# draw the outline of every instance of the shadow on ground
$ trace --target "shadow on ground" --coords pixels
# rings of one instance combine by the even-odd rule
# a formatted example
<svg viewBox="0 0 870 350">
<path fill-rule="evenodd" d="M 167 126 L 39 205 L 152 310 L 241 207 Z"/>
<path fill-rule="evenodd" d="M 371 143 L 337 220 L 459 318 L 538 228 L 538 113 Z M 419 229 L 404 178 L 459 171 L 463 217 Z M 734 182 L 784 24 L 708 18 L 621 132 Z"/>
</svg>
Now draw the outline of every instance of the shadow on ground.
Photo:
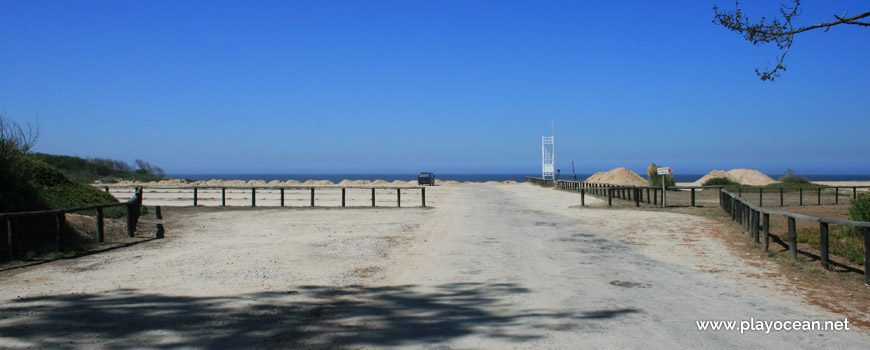
<svg viewBox="0 0 870 350">
<path fill-rule="evenodd" d="M 16 299 L 0 307 L 0 339 L 0 346 L 32 346 L 57 349 L 92 348 L 116 349 L 135 347 L 161 349 L 180 348 L 230 349 L 235 348 L 355 348 L 373 346 L 423 346 L 473 334 L 477 337 L 520 343 L 537 339 L 548 332 L 570 332 L 589 323 L 603 322 L 639 311 L 635 309 L 596 310 L 584 312 L 513 310 L 509 298 L 530 291 L 515 284 L 456 283 L 424 288 L 413 286 L 367 287 L 358 286 L 342 287 L 307 286 L 292 290 L 225 297 L 196 297 L 150 294 L 135 290 L 119 290 L 101 294 L 74 294 Z"/>
</svg>

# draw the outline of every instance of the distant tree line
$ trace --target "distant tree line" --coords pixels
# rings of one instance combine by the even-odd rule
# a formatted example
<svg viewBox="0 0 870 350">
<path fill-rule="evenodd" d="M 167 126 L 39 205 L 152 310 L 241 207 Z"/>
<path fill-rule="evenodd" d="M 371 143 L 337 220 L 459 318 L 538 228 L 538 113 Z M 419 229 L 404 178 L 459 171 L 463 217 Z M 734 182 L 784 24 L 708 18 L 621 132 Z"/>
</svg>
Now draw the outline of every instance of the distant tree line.
<svg viewBox="0 0 870 350">
<path fill-rule="evenodd" d="M 134 172 L 134 170 L 127 162 L 106 158 L 82 158 L 73 156 L 61 155 L 54 155 L 42 153 L 33 153 L 32 157 L 52 165 L 60 169 L 73 173 L 97 176 L 116 176 L 120 174 Z M 143 160 L 137 159 L 135 173 L 143 175 L 151 175 L 159 177 L 165 177 L 165 171 L 160 167 L 149 163 Z"/>
</svg>

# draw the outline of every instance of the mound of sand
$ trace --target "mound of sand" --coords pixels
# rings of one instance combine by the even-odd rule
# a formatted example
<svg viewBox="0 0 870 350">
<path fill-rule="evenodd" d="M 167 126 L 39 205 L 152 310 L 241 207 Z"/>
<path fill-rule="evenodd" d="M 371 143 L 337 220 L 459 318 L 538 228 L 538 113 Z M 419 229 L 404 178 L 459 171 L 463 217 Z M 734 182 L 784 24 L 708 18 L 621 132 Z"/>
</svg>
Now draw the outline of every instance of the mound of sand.
<svg viewBox="0 0 870 350">
<path fill-rule="evenodd" d="M 711 179 L 718 178 L 724 178 L 734 182 L 739 182 L 725 171 L 721 170 L 713 170 L 692 184 L 694 186 L 700 186 L 707 181 Z"/>
<path fill-rule="evenodd" d="M 303 185 L 316 186 L 321 186 L 334 185 L 331 181 L 327 180 L 317 180 L 309 179 L 304 182 Z"/>
<path fill-rule="evenodd" d="M 773 179 L 757 170 L 747 169 L 734 169 L 727 171 L 728 175 L 735 179 L 734 181 L 745 185 L 756 186 L 765 186 L 769 184 L 778 182 Z"/>
<path fill-rule="evenodd" d="M 752 186 L 765 186 L 769 184 L 778 182 L 757 170 L 747 169 L 733 169 L 729 171 L 714 170 L 704 176 L 700 179 L 694 182 L 693 185 L 700 186 L 709 179 L 718 178 L 724 178 L 740 184 Z"/>
<path fill-rule="evenodd" d="M 606 172 L 600 172 L 596 173 L 585 180 L 586 182 L 614 184 L 623 185 L 644 186 L 648 185 L 648 181 L 634 172 L 626 168 L 616 168 Z"/>
</svg>

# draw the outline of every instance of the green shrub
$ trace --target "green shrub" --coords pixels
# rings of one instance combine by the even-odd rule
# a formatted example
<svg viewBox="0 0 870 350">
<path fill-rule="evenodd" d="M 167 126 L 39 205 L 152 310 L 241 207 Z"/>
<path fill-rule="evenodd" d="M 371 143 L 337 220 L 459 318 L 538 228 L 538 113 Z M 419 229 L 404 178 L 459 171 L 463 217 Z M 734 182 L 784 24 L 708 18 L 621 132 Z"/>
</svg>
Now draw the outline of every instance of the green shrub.
<svg viewBox="0 0 870 350">
<path fill-rule="evenodd" d="M 851 201 L 853 206 L 849 210 L 849 219 L 855 221 L 865 221 L 870 222 L 870 195 L 866 194 L 861 194 Z"/>
<path fill-rule="evenodd" d="M 797 176 L 792 169 L 788 168 L 783 176 L 779 178 L 779 181 L 784 184 L 798 185 L 801 184 L 811 184 L 811 181 L 807 178 L 803 176 Z"/>
<path fill-rule="evenodd" d="M 850 226 L 844 226 L 832 231 L 830 240 L 831 250 L 836 254 L 844 256 L 859 264 L 864 264 L 863 233 L 863 229 L 858 227 Z M 866 194 L 861 194 L 851 201 L 852 205 L 849 210 L 848 220 L 870 222 L 870 195 Z"/>
<path fill-rule="evenodd" d="M 657 175 L 657 169 L 659 166 L 652 162 L 647 171 L 648 177 L 648 182 L 650 186 L 655 186 L 662 187 L 662 178 L 664 178 L 666 182 L 666 187 L 675 187 L 675 181 L 673 175 Z"/>
<path fill-rule="evenodd" d="M 740 185 L 740 184 L 730 180 L 731 179 L 723 178 L 711 178 L 702 183 L 702 186 L 727 186 Z"/>
</svg>

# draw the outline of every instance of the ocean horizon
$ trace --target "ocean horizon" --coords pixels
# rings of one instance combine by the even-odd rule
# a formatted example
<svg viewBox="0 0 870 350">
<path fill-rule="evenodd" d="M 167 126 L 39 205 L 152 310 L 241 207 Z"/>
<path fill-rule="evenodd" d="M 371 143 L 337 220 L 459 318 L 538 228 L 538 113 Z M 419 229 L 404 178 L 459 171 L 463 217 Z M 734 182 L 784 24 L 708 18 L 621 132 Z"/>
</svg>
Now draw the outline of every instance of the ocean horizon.
<svg viewBox="0 0 870 350">
<path fill-rule="evenodd" d="M 412 181 L 417 179 L 417 173 L 353 173 L 341 174 L 319 173 L 271 174 L 266 173 L 260 174 L 206 173 L 194 174 L 167 174 L 169 178 L 187 179 L 196 181 L 219 180 L 241 180 L 245 181 L 256 180 L 271 181 L 275 180 L 282 181 L 294 180 L 303 182 L 307 180 L 328 180 L 335 183 L 345 180 L 381 180 L 392 181 L 397 180 Z M 473 182 L 500 181 L 511 181 L 524 182 L 526 176 L 540 177 L 540 174 L 502 173 L 446 173 L 442 174 L 436 173 L 436 179 L 446 181 Z M 812 181 L 870 181 L 870 175 L 864 174 L 821 174 L 817 175 L 804 175 Z M 675 182 L 695 182 L 706 174 L 675 174 Z M 577 174 L 577 180 L 584 180 L 593 174 Z M 562 175 L 560 179 L 574 179 L 572 175 Z M 766 174 L 772 178 L 777 179 L 780 175 L 774 175 Z M 645 174 L 638 174 L 645 178 Z"/>
</svg>

